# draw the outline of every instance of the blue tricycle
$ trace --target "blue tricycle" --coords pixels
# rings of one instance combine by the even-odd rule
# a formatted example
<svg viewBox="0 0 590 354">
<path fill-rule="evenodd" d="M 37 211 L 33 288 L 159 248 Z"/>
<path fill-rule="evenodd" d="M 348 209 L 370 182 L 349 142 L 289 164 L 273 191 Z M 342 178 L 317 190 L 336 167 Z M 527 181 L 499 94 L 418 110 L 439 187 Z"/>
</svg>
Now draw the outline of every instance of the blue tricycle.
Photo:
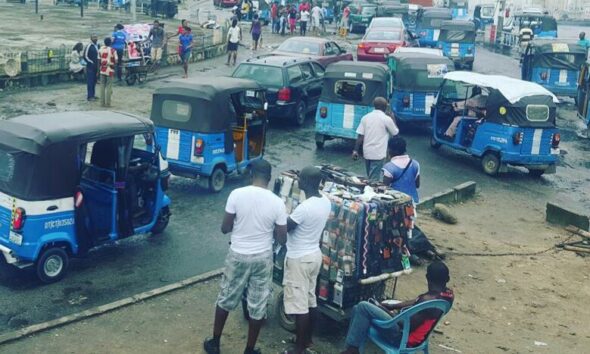
<svg viewBox="0 0 590 354">
<path fill-rule="evenodd" d="M 475 54 L 475 48 L 476 30 L 474 22 L 470 21 L 456 20 L 444 21 L 441 26 L 439 39 L 439 47 L 443 52 L 444 55 L 453 61 L 457 69 L 465 68 L 469 70 L 473 69 Z"/>
<path fill-rule="evenodd" d="M 166 162 L 160 155 L 158 146 L 154 146 L 154 127 L 150 120 L 126 114 L 104 111 L 86 111 L 22 116 L 0 122 L 0 250 L 8 263 L 19 268 L 34 267 L 38 278 L 45 283 L 58 282 L 65 274 L 71 257 L 85 254 L 91 248 L 137 234 L 163 232 L 168 224 L 170 215 L 170 200 L 165 193 L 169 176 Z"/>
<path fill-rule="evenodd" d="M 252 160 L 262 158 L 264 152 L 267 116 L 266 90 L 253 80 L 224 77 L 202 77 L 197 80 L 171 80 L 162 87 L 156 90 L 153 96 L 151 118 L 155 124 L 157 141 L 162 149 L 162 153 L 168 160 L 170 172 L 175 175 L 196 179 L 207 178 L 209 189 L 214 192 L 220 192 L 225 185 L 226 175 L 234 173 L 242 173 Z"/>
<path fill-rule="evenodd" d="M 446 8 L 434 8 L 424 8 L 419 11 L 416 24 L 416 32 L 418 35 L 420 47 L 438 47 L 438 40 L 440 33 L 440 29 L 443 21 L 450 20 L 452 19 L 452 14 L 450 10 Z"/>
</svg>

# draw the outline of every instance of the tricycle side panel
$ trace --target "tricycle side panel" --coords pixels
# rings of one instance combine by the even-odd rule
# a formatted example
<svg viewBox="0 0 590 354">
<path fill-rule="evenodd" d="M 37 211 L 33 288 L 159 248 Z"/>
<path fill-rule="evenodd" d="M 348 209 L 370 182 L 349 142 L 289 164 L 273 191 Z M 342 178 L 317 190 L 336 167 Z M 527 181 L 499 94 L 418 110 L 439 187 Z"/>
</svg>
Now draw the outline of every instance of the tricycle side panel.
<svg viewBox="0 0 590 354">
<path fill-rule="evenodd" d="M 574 70 L 556 69 L 540 67 L 534 67 L 532 70 L 532 76 L 530 80 L 531 81 L 539 84 L 546 88 L 554 94 L 562 96 L 575 97 L 577 93 L 579 70 Z M 544 81 L 543 76 L 547 76 Z"/>
<path fill-rule="evenodd" d="M 356 139 L 357 135 L 356 130 L 358 127 L 363 116 L 372 111 L 372 107 L 358 105 L 337 103 L 332 103 L 321 101 L 320 102 L 316 111 L 316 133 L 322 134 L 330 137 L 352 139 Z M 323 119 L 320 115 L 320 109 L 323 107 L 327 109 L 327 117 Z"/>
<path fill-rule="evenodd" d="M 430 115 L 436 92 L 423 92 L 415 91 L 395 90 L 391 102 L 391 107 L 397 120 L 404 122 L 427 122 L 431 121 Z M 403 102 L 405 96 L 409 99 L 409 105 L 405 106 Z"/>
</svg>

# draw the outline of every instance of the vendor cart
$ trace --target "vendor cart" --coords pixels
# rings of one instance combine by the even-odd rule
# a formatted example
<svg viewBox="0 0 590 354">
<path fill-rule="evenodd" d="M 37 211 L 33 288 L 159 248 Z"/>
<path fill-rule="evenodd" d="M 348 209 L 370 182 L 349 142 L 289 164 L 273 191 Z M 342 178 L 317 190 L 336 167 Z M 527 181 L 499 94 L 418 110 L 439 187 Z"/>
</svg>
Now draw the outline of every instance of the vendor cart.
<svg viewBox="0 0 590 354">
<path fill-rule="evenodd" d="M 409 230 L 413 227 L 414 209 L 411 197 L 382 185 L 376 184 L 369 186 L 366 180 L 337 167 L 326 165 L 320 167 L 324 176 L 323 193 L 332 201 L 332 212 L 321 239 L 321 248 L 323 259 L 316 291 L 319 311 L 335 321 L 347 320 L 351 314 L 352 307 L 361 301 L 370 299 L 383 300 L 393 298 L 398 277 L 411 272 L 407 245 Z M 298 171 L 288 171 L 282 173 L 275 181 L 274 192 L 282 198 L 289 214 L 304 198 L 298 187 Z M 284 313 L 283 293 L 281 290 L 276 298 L 276 312 L 281 326 L 290 332 L 295 330 L 295 320 Z M 287 250 L 279 246 L 275 251 L 273 281 L 278 285 L 282 285 L 284 258 Z"/>
<path fill-rule="evenodd" d="M 143 83 L 147 78 L 148 73 L 152 71 L 152 63 L 150 55 L 151 49 L 151 41 L 147 40 L 143 40 L 141 41 L 129 42 L 128 45 L 127 54 L 123 61 L 124 73 L 126 83 L 130 86 L 134 85 L 136 83 Z"/>
</svg>

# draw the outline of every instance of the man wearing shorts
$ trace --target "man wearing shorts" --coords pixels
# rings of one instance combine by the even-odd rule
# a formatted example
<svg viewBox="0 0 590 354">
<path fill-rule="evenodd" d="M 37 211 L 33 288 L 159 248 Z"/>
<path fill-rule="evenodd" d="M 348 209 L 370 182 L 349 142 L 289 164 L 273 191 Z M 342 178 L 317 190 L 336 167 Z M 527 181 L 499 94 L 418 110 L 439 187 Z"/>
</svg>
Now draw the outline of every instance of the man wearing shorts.
<svg viewBox="0 0 590 354">
<path fill-rule="evenodd" d="M 230 61 L 234 65 L 236 65 L 238 45 L 242 38 L 241 28 L 239 27 L 238 20 L 234 19 L 231 26 L 228 31 L 227 38 L 228 42 L 227 47 L 228 52 L 228 56 L 226 65 L 230 65 Z"/>
<path fill-rule="evenodd" d="M 273 252 L 272 253 L 273 235 L 279 243 L 285 243 L 287 232 L 287 217 L 284 202 L 267 188 L 271 178 L 271 166 L 266 160 L 254 160 L 250 165 L 251 185 L 233 190 L 227 200 L 224 219 L 221 230 L 224 234 L 231 233 L 231 246 L 225 262 L 225 269 L 221 284 L 221 290 L 217 298 L 214 324 L 213 337 L 204 341 L 204 350 L 210 354 L 220 352 L 220 340 L 229 312 L 236 308 L 241 302 L 244 291 L 247 287 L 247 305 L 250 318 L 247 343 L 244 354 L 261 353 L 255 346 L 266 311 L 272 284 Z"/>
<path fill-rule="evenodd" d="M 159 67 L 162 56 L 163 49 L 166 43 L 166 36 L 165 32 L 163 28 L 160 24 L 158 20 L 155 20 L 149 34 L 149 38 L 152 42 L 151 55 L 151 59 L 154 66 L 154 70 L 156 73 Z"/>
<path fill-rule="evenodd" d="M 299 175 L 299 188 L 305 192 L 306 200 L 299 204 L 287 220 L 288 229 L 287 250 L 283 282 L 284 290 L 284 305 L 286 313 L 295 317 L 296 325 L 296 337 L 294 350 L 287 352 L 299 354 L 305 353 L 306 349 L 312 345 L 312 323 L 317 307 L 316 294 L 316 284 L 322 261 L 322 254 L 320 248 L 320 239 L 331 211 L 331 200 L 319 193 L 319 188 L 322 177 L 320 170 L 315 167 L 305 167 Z"/>
<path fill-rule="evenodd" d="M 181 61 L 183 65 L 184 74 L 183 78 L 188 78 L 188 64 L 190 60 L 192 53 L 193 41 L 193 37 L 192 32 L 190 27 L 185 27 L 183 33 L 179 37 L 180 47 L 179 45 L 179 50 Z"/>
</svg>

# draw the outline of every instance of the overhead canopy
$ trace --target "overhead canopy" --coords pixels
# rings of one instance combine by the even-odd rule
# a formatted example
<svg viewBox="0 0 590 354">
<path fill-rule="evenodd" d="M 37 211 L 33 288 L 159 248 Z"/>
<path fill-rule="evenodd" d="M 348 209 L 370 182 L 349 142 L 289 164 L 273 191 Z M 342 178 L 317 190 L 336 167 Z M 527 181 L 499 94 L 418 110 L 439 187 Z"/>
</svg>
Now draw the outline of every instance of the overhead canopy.
<svg viewBox="0 0 590 354">
<path fill-rule="evenodd" d="M 473 72 L 457 71 L 448 73 L 444 77 L 445 80 L 459 81 L 464 83 L 497 90 L 505 97 L 507 101 L 513 104 L 517 102 L 524 97 L 536 95 L 546 96 L 550 96 L 555 104 L 560 102 L 555 95 L 543 87 L 535 83 L 516 79 L 499 75 L 486 75 Z"/>
<path fill-rule="evenodd" d="M 558 28 L 556 19 L 554 17 L 550 16 L 546 15 L 548 16 L 543 16 L 541 19 L 541 30 L 544 31 L 554 31 Z"/>
<path fill-rule="evenodd" d="M 458 31 L 475 32 L 475 26 L 474 22 L 470 21 L 460 20 L 449 20 L 451 21 L 446 21 L 442 22 L 441 29 L 442 30 L 454 30 Z"/>
<path fill-rule="evenodd" d="M 389 58 L 394 76 L 394 88 L 405 89 L 416 91 L 437 91 L 443 79 L 444 75 L 454 69 L 454 64 L 449 58 L 441 56 L 408 52 L 408 53 L 393 53 Z"/>
<path fill-rule="evenodd" d="M 418 17 L 418 21 L 422 27 L 431 28 L 440 28 L 440 26 L 444 20 L 452 20 L 452 13 L 450 9 L 442 8 L 426 8 L 421 11 Z"/>
<path fill-rule="evenodd" d="M 348 104 L 371 105 L 374 98 L 379 96 L 386 97 L 388 84 L 390 80 L 390 74 L 388 69 L 385 65 L 377 63 L 340 61 L 327 67 L 324 77 L 321 96 L 321 100 L 325 102 Z"/>
<path fill-rule="evenodd" d="M 67 112 L 20 116 L 7 120 L 0 120 L 0 145 L 33 154 L 38 155 L 44 152 L 49 145 L 60 144 L 77 144 L 111 138 L 141 134 L 153 131 L 152 122 L 147 119 L 124 113 L 105 111 L 79 111 L 77 112 Z"/>
<path fill-rule="evenodd" d="M 162 87 L 157 89 L 153 95 L 151 119 L 156 125 L 176 129 L 207 133 L 226 132 L 230 129 L 236 118 L 236 113 L 232 104 L 232 95 L 249 91 L 257 91 L 265 89 L 253 80 L 225 77 L 199 77 L 199 80 L 170 80 Z"/>
<path fill-rule="evenodd" d="M 571 43 L 559 41 L 535 40 L 529 44 L 529 50 L 527 51 L 527 55 L 532 55 L 532 63 L 533 67 L 540 67 L 560 69 L 571 70 L 579 70 L 586 60 L 587 56 L 585 48 L 575 43 Z"/>
</svg>

